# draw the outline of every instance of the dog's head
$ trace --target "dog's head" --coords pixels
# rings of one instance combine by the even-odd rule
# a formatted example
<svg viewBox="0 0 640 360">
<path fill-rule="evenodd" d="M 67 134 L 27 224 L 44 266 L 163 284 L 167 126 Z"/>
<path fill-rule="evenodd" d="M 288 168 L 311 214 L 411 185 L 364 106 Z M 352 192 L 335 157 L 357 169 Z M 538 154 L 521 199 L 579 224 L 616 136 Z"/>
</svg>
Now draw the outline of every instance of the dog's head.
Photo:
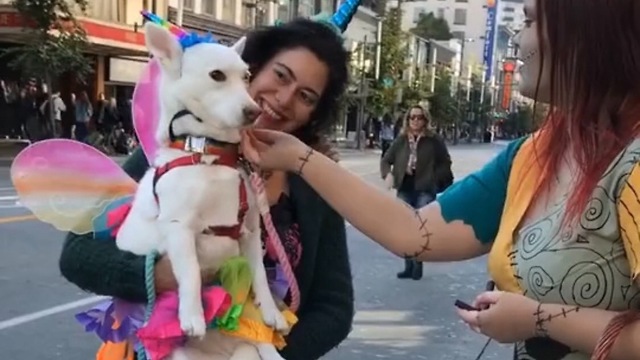
<svg viewBox="0 0 640 360">
<path fill-rule="evenodd" d="M 148 21 L 145 25 L 146 44 L 149 50 L 161 65 L 161 81 L 160 94 L 162 111 L 158 135 L 161 140 L 167 140 L 169 123 L 174 114 L 183 109 L 189 110 L 197 119 L 189 116 L 179 124 L 180 135 L 206 136 L 211 137 L 235 138 L 240 127 L 253 121 L 261 110 L 250 96 L 247 90 L 249 76 L 248 67 L 241 57 L 245 42 L 243 38 L 231 47 L 214 43 L 202 42 L 185 47 L 169 30 Z"/>
</svg>

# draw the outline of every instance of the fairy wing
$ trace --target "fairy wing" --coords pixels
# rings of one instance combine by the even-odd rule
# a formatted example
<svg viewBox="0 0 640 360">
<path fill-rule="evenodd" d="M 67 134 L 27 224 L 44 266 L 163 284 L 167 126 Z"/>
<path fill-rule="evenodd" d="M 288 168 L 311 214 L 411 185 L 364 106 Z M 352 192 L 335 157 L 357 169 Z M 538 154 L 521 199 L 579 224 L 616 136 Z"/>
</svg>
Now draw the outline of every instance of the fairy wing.
<svg viewBox="0 0 640 360">
<path fill-rule="evenodd" d="M 132 107 L 134 127 L 140 143 L 149 163 L 152 163 L 158 146 L 155 136 L 156 131 L 160 114 L 159 96 L 158 94 L 160 74 L 160 66 L 157 59 L 151 59 L 144 68 L 140 78 L 135 87 L 132 100 Z"/>
<path fill-rule="evenodd" d="M 54 139 L 34 143 L 19 153 L 13 161 L 11 169 L 11 178 L 18 195 L 19 201 L 39 219 L 52 225 L 62 231 L 71 231 L 82 234 L 106 229 L 94 229 L 95 219 L 114 204 L 132 196 L 137 188 L 137 183 L 123 171 L 117 163 L 91 146 L 72 140 Z"/>
</svg>

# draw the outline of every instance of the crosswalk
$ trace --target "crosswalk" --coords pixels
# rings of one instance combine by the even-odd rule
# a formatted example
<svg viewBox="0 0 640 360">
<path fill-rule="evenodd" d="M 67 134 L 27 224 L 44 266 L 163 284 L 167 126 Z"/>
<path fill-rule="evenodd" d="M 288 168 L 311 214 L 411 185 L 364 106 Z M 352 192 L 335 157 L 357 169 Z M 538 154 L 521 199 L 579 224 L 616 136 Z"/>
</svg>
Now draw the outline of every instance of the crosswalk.
<svg viewBox="0 0 640 360">
<path fill-rule="evenodd" d="M 13 187 L 0 187 L 0 209 L 23 208 L 19 201 L 19 199 L 15 190 Z"/>
</svg>

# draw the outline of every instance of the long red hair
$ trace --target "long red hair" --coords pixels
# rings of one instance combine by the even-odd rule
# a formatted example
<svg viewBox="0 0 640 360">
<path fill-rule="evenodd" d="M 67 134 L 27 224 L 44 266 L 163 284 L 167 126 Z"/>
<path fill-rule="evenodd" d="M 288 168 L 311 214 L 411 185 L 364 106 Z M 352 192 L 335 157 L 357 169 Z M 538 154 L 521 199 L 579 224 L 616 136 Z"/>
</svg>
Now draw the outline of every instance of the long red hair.
<svg viewBox="0 0 640 360">
<path fill-rule="evenodd" d="M 578 171 L 576 185 L 569 197 L 565 220 L 575 220 L 581 215 L 602 175 L 613 160 L 640 132 L 640 21 L 640 2 L 636 0 L 536 0 L 537 18 L 537 30 L 539 42 L 540 58 L 548 60 L 549 64 L 541 62 L 540 75 L 543 67 L 550 67 L 550 110 L 538 136 L 534 138 L 534 145 L 544 171 L 538 191 L 544 191 L 549 188 L 557 173 L 565 154 L 571 154 L 577 163 Z"/>
</svg>

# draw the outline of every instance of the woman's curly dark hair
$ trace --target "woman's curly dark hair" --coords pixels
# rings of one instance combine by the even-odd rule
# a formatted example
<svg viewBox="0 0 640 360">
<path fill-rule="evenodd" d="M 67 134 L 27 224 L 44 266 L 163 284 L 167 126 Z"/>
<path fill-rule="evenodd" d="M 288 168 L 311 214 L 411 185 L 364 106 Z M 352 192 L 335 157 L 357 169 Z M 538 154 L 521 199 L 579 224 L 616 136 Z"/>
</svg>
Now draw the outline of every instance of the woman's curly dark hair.
<svg viewBox="0 0 640 360">
<path fill-rule="evenodd" d="M 309 145 L 317 141 L 320 134 L 330 128 L 337 119 L 338 101 L 344 92 L 348 82 L 349 75 L 347 65 L 349 54 L 344 47 L 341 38 L 327 25 L 307 19 L 297 19 L 278 26 L 270 26 L 251 31 L 247 36 L 247 41 L 242 56 L 254 75 L 260 72 L 266 64 L 282 51 L 297 48 L 304 48 L 309 50 L 321 61 L 327 65 L 329 70 L 329 77 L 327 85 L 310 117 L 309 122 L 294 134 Z"/>
</svg>

